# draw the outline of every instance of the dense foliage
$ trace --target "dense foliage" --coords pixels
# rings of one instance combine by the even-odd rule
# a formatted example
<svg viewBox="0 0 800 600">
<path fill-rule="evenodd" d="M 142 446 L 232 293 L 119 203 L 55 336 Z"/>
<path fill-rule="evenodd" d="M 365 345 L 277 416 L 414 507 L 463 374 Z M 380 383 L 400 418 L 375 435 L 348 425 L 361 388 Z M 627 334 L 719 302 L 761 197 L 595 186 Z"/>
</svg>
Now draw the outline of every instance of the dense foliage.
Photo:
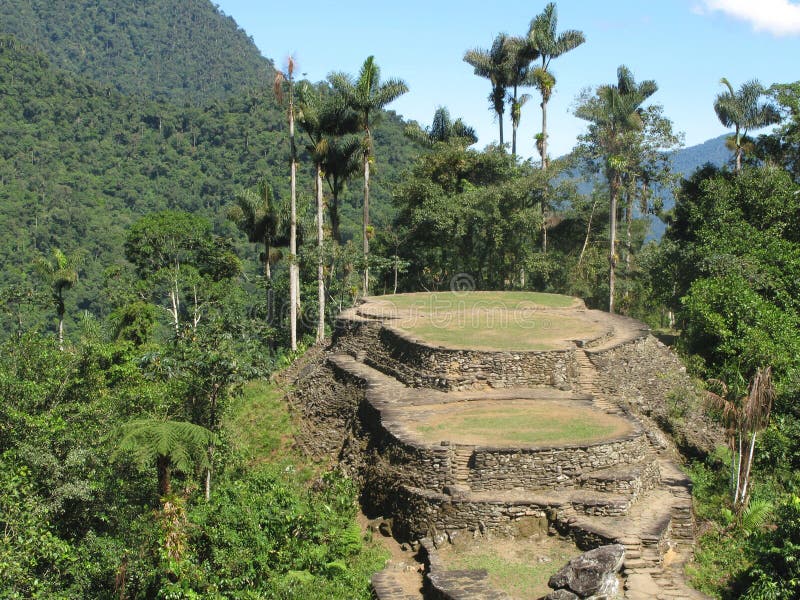
<svg viewBox="0 0 800 600">
<path fill-rule="evenodd" d="M 250 391 L 246 401 L 226 406 L 226 426 L 216 428 L 223 439 L 212 459 L 216 470 L 210 503 L 197 494 L 201 479 L 191 466 L 176 460 L 172 493 L 158 499 L 155 461 L 136 459 L 147 454 L 148 436 L 131 438 L 132 426 L 142 430 L 141 415 L 170 415 L 186 419 L 199 391 L 189 383 L 193 373 L 165 375 L 156 363 L 142 361 L 142 354 L 130 342 L 105 342 L 90 336 L 62 353 L 51 340 L 33 334 L 3 345 L 0 354 L 0 417 L 0 578 L 3 598 L 229 598 L 251 593 L 252 597 L 368 598 L 368 577 L 380 559 L 373 550 L 363 551 L 361 534 L 354 523 L 356 491 L 350 482 L 331 472 L 310 491 L 289 462 L 263 465 L 263 450 L 245 456 L 237 440 L 236 413 L 269 391 L 263 387 Z M 276 440 L 289 434 L 280 403 L 269 411 L 255 415 Z M 212 365 L 207 349 L 199 358 Z"/>
<path fill-rule="evenodd" d="M 288 199 L 288 144 L 283 131 L 283 116 L 270 91 L 262 88 L 199 108 L 188 108 L 125 97 L 102 85 L 53 69 L 42 55 L 30 51 L 10 36 L 0 38 L 0 147 L 0 238 L 0 261 L 4 266 L 1 283 L 21 286 L 19 293 L 25 295 L 34 283 L 29 265 L 56 246 L 69 255 L 80 247 L 85 258 L 72 293 L 71 306 L 103 316 L 110 311 L 103 290 L 104 270 L 123 261 L 122 247 L 125 229 L 143 214 L 172 208 L 207 215 L 218 232 L 234 238 L 236 229 L 224 216 L 237 191 L 265 177 L 272 185 L 279 203 Z M 374 132 L 377 160 L 374 166 L 372 219 L 380 226 L 390 220 L 389 186 L 412 155 L 414 145 L 403 136 L 403 122 L 388 112 Z M 351 193 L 342 194 L 341 227 L 345 241 L 358 234 L 357 185 Z M 314 178 L 309 165 L 300 174 L 300 203 L 310 206 Z M 43 310 L 25 308 L 26 327 L 44 320 Z M 253 251 L 244 253 L 250 270 L 259 270 Z M 70 322 L 75 310 L 66 312 Z"/>
<path fill-rule="evenodd" d="M 101 3 L 84 0 L 69 3 L 44 0 L 5 0 L 0 7 L 0 33 L 12 34 L 26 44 L 46 54 L 58 67 L 106 84 L 125 94 L 153 99 L 172 99 L 202 106 L 214 99 L 223 99 L 233 94 L 262 89 L 271 82 L 272 63 L 261 56 L 254 43 L 232 18 L 222 14 L 208 0 L 184 0 L 180 2 L 153 0 L 132 2 L 125 0 L 105 0 Z"/>
</svg>

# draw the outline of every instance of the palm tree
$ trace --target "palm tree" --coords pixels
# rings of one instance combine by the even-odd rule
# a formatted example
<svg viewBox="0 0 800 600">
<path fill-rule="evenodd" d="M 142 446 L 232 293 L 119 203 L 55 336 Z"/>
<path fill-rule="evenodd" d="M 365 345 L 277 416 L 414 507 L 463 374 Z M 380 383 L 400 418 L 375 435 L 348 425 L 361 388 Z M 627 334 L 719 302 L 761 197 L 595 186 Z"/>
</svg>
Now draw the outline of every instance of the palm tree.
<svg viewBox="0 0 800 600">
<path fill-rule="evenodd" d="M 414 122 L 406 126 L 403 134 L 425 146 L 431 147 L 438 143 L 448 143 L 453 141 L 467 147 L 478 141 L 474 128 L 464 123 L 460 117 L 453 122 L 447 107 L 437 107 L 431 126 L 424 129 Z"/>
<path fill-rule="evenodd" d="M 490 104 L 498 119 L 499 125 L 499 136 L 500 146 L 504 145 L 503 124 L 503 116 L 505 109 L 506 93 L 510 84 L 511 72 L 512 49 L 507 34 L 499 34 L 494 40 L 491 49 L 487 50 L 478 48 L 467 51 L 462 59 L 474 68 L 474 74 L 489 80 L 492 86 L 492 90 L 489 95 Z"/>
<path fill-rule="evenodd" d="M 345 73 L 332 73 L 328 79 L 336 91 L 340 93 L 348 105 L 359 114 L 362 128 L 365 134 L 363 145 L 364 188 L 363 223 L 364 278 L 363 283 L 364 295 L 369 294 L 369 195 L 370 163 L 373 158 L 373 146 L 371 126 L 375 113 L 408 91 L 407 85 L 401 79 L 390 79 L 382 83 L 380 79 L 380 70 L 373 56 L 369 56 L 362 65 L 358 78 L 354 79 Z"/>
<path fill-rule="evenodd" d="M 68 256 L 59 249 L 55 247 L 52 251 L 52 259 L 48 260 L 44 257 L 38 257 L 34 263 L 34 268 L 51 288 L 52 299 L 55 306 L 58 320 L 58 338 L 59 350 L 63 350 L 65 305 L 64 292 L 72 288 L 78 279 L 78 269 L 83 260 L 82 254 L 78 252 Z"/>
<path fill-rule="evenodd" d="M 344 136 L 329 140 L 327 151 L 323 168 L 325 178 L 331 191 L 331 196 L 328 206 L 332 237 L 338 244 L 342 244 L 342 239 L 340 231 L 339 198 L 349 179 L 361 169 L 361 159 L 359 155 L 362 148 L 361 140 L 354 136 Z"/>
<path fill-rule="evenodd" d="M 743 83 L 738 91 L 734 90 L 730 82 L 724 77 L 719 82 L 727 88 L 725 92 L 717 95 L 714 104 L 715 111 L 721 123 L 726 127 L 734 127 L 735 133 L 731 140 L 735 154 L 735 172 L 740 172 L 742 167 L 743 146 L 749 129 L 758 129 L 780 122 L 781 116 L 776 106 L 770 102 L 761 102 L 761 97 L 767 93 L 765 89 L 756 79 Z"/>
<path fill-rule="evenodd" d="M 171 476 L 173 471 L 187 473 L 195 469 L 208 469 L 210 465 L 208 449 L 218 441 L 217 435 L 202 426 L 182 421 L 164 421 L 153 419 L 139 419 L 123 424 L 120 429 L 120 438 L 115 455 L 122 453 L 132 453 L 138 462 L 143 465 L 155 464 L 157 471 L 159 496 L 163 497 L 171 495 Z"/>
<path fill-rule="evenodd" d="M 531 44 L 527 38 L 519 37 L 512 37 L 507 40 L 510 54 L 509 59 L 509 82 L 512 92 L 509 96 L 510 113 L 512 125 L 512 155 L 516 156 L 517 131 L 521 118 L 521 110 L 530 98 L 529 94 L 518 95 L 518 87 L 534 85 L 532 77 L 531 64 L 539 55 L 538 50 Z"/>
<path fill-rule="evenodd" d="M 245 189 L 236 194 L 233 205 L 229 208 L 227 216 L 237 227 L 241 231 L 246 234 L 250 242 L 259 245 L 263 244 L 264 251 L 260 258 L 264 264 L 264 274 L 267 292 L 268 323 L 272 326 L 274 300 L 271 278 L 271 265 L 279 255 L 275 247 L 278 241 L 279 214 L 274 199 L 273 191 L 266 179 L 262 178 L 258 183 L 256 191 Z"/>
<path fill-rule="evenodd" d="M 712 380 L 712 384 L 721 389 L 721 394 L 707 392 L 709 400 L 722 414 L 729 445 L 732 452 L 731 478 L 734 506 L 739 513 L 748 506 L 748 489 L 757 433 L 764 430 L 768 425 L 772 408 L 776 394 L 771 377 L 771 367 L 757 370 L 749 385 L 747 395 L 740 398 L 725 383 L 718 380 Z"/>
<path fill-rule="evenodd" d="M 529 44 L 536 50 L 541 61 L 540 66 L 533 70 L 532 77 L 534 84 L 540 92 L 542 97 L 542 131 L 537 137 L 537 148 L 542 158 L 542 168 L 546 169 L 548 164 L 547 149 L 547 106 L 556 82 L 555 78 L 549 70 L 550 61 L 577 47 L 585 42 L 585 35 L 580 31 L 570 29 L 557 35 L 557 11 L 554 3 L 549 3 L 542 12 L 531 21 L 528 36 Z"/>
<path fill-rule="evenodd" d="M 355 132 L 358 125 L 357 115 L 350 109 L 339 95 L 325 94 L 305 83 L 298 90 L 298 122 L 308 138 L 306 149 L 312 158 L 315 168 L 316 219 L 318 245 L 317 253 L 318 304 L 319 308 L 316 341 L 323 342 L 325 334 L 324 231 L 323 171 L 327 158 L 330 143 L 334 136 Z"/>
<path fill-rule="evenodd" d="M 609 186 L 610 201 L 609 312 L 614 312 L 614 301 L 617 257 L 616 250 L 617 206 L 625 172 L 628 167 L 625 150 L 630 141 L 630 134 L 643 130 L 642 104 L 658 90 L 656 81 L 648 80 L 637 84 L 630 70 L 623 65 L 617 69 L 617 85 L 605 85 L 598 88 L 596 95 L 578 107 L 575 112 L 576 116 L 590 122 L 590 138 L 604 158 L 604 173 Z"/>
<path fill-rule="evenodd" d="M 299 266 L 297 262 L 297 220 L 296 197 L 296 182 L 297 156 L 294 127 L 295 119 L 294 94 L 294 80 L 293 76 L 295 67 L 294 58 L 288 57 L 286 74 L 276 70 L 274 89 L 279 101 L 282 101 L 284 83 L 288 84 L 288 109 L 290 148 L 290 191 L 291 195 L 289 259 L 290 289 L 290 331 L 291 347 L 292 351 L 297 351 L 297 317 L 299 309 Z"/>
</svg>

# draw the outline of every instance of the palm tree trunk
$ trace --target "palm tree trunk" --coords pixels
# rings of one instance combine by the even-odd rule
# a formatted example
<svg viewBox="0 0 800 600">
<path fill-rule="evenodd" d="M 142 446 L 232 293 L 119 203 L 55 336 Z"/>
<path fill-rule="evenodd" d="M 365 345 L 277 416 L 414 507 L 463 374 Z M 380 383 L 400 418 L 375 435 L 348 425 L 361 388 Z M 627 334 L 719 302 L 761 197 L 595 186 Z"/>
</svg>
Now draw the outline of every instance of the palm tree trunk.
<svg viewBox="0 0 800 600">
<path fill-rule="evenodd" d="M 333 192 L 329 206 L 329 215 L 331 227 L 331 235 L 334 241 L 338 244 L 342 243 L 340 232 L 340 223 L 338 211 L 338 192 Z"/>
<path fill-rule="evenodd" d="M 514 122 L 512 122 L 512 156 L 516 157 L 517 134 L 517 124 Z"/>
<path fill-rule="evenodd" d="M 298 282 L 296 236 L 297 223 L 296 204 L 296 152 L 294 128 L 293 102 L 290 95 L 289 115 L 290 127 L 291 173 L 290 242 L 290 263 L 289 267 L 290 275 L 290 328 L 291 350 L 297 351 L 297 316 L 299 300 L 298 295 L 299 287 Z M 290 81 L 290 94 L 292 93 Z"/>
<path fill-rule="evenodd" d="M 398 280 L 398 265 L 399 257 L 395 253 L 394 260 L 394 277 L 393 294 L 397 294 Z"/>
<path fill-rule="evenodd" d="M 612 179 L 610 201 L 610 230 L 609 277 L 609 312 L 614 314 L 614 302 L 616 278 L 616 238 L 617 216 L 617 204 L 619 189 L 619 175 L 615 174 Z"/>
<path fill-rule="evenodd" d="M 502 113 L 498 112 L 499 130 L 499 136 L 500 146 L 502 147 L 504 144 L 503 123 L 503 117 Z"/>
<path fill-rule="evenodd" d="M 518 123 L 515 111 L 519 110 L 517 94 L 517 87 L 515 84 L 514 89 L 512 105 L 512 156 L 516 157 L 517 139 L 517 131 Z"/>
<path fill-rule="evenodd" d="M 752 434 L 750 446 L 743 482 L 743 487 L 740 499 L 740 504 L 742 508 L 745 508 L 747 500 L 747 492 L 753 457 L 754 451 L 754 446 L 756 438 L 756 431 L 753 431 Z"/>
<path fill-rule="evenodd" d="M 364 157 L 364 190 L 363 213 L 363 242 L 364 264 L 363 289 L 365 296 L 369 295 L 369 240 L 368 236 L 369 220 L 369 179 L 370 175 L 369 158 L 369 152 L 365 152 Z"/>
<path fill-rule="evenodd" d="M 59 350 L 63 352 L 64 346 L 63 342 L 64 336 L 63 332 L 64 330 L 63 324 L 64 320 L 63 315 L 59 315 L 58 322 L 58 342 Z"/>
<path fill-rule="evenodd" d="M 580 253 L 578 262 L 576 266 L 580 267 L 586 250 L 587 249 L 590 235 L 594 212 L 596 207 L 597 200 L 596 197 L 593 203 L 590 215 L 587 226 L 587 230 L 583 245 Z"/>
<path fill-rule="evenodd" d="M 542 164 L 541 166 L 542 170 L 546 170 L 548 166 L 547 151 L 547 100 L 543 99 L 541 104 L 542 112 Z"/>
<path fill-rule="evenodd" d="M 325 336 L 325 291 L 323 253 L 324 237 L 323 224 L 324 208 L 323 204 L 322 171 L 322 166 L 318 162 L 316 173 L 317 213 L 318 260 L 317 265 L 318 293 L 318 304 L 319 308 L 316 340 L 318 343 L 323 341 Z"/>
</svg>

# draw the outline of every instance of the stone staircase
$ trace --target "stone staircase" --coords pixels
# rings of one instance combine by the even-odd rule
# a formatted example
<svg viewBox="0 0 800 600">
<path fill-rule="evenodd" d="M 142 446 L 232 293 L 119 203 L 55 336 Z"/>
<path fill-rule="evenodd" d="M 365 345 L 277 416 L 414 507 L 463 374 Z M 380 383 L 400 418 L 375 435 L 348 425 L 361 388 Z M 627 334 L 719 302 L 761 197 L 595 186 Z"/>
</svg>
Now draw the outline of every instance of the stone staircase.
<svg viewBox="0 0 800 600">
<path fill-rule="evenodd" d="M 469 483 L 470 463 L 475 446 L 456 445 L 452 459 L 452 465 L 454 477 L 456 485 L 468 487 Z"/>
<path fill-rule="evenodd" d="M 619 406 L 605 398 L 604 394 L 598 383 L 598 373 L 587 352 L 587 351 L 579 347 L 575 351 L 575 358 L 578 368 L 577 386 L 579 391 L 592 396 L 593 404 L 599 409 L 611 414 L 615 414 L 620 412 Z"/>
</svg>

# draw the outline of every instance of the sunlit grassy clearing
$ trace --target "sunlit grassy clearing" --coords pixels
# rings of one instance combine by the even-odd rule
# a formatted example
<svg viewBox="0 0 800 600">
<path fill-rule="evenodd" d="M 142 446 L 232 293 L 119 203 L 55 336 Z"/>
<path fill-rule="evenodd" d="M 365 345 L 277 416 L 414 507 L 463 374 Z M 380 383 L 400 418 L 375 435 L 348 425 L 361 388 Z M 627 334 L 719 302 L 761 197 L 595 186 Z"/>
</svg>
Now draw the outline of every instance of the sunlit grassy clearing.
<svg viewBox="0 0 800 600">
<path fill-rule="evenodd" d="M 514 350 L 525 351 L 548 350 L 566 347 L 568 340 L 590 336 L 601 331 L 597 325 L 581 319 L 551 314 L 538 316 L 530 311 L 512 312 L 445 313 L 426 316 L 421 315 L 400 321 L 395 326 L 420 338 L 430 344 L 463 349 L 490 350 Z"/>
<path fill-rule="evenodd" d="M 382 303 L 390 303 L 400 310 L 412 309 L 429 311 L 434 310 L 471 310 L 475 308 L 486 309 L 502 308 L 507 309 L 528 309 L 537 307 L 556 308 L 566 308 L 575 304 L 575 298 L 563 295 L 534 292 L 487 292 L 483 291 L 465 292 L 446 292 L 418 293 L 378 296 L 370 299 Z"/>
<path fill-rule="evenodd" d="M 547 580 L 573 557 L 580 553 L 572 543 L 552 537 L 523 540 L 515 540 L 509 543 L 501 542 L 479 544 L 459 552 L 450 549 L 441 555 L 447 568 L 454 570 L 465 569 L 469 570 L 486 569 L 492 586 L 509 594 L 516 600 L 533 600 L 553 591 L 547 587 Z"/>
<path fill-rule="evenodd" d="M 550 402 L 533 402 L 522 404 L 512 404 L 506 401 L 476 401 L 467 403 L 450 404 L 431 410 L 419 411 L 412 426 L 429 444 L 446 439 L 457 443 L 501 445 L 510 444 L 533 445 L 591 443 L 623 435 L 631 429 L 628 422 L 615 416 L 596 411 L 584 406 Z"/>
</svg>

